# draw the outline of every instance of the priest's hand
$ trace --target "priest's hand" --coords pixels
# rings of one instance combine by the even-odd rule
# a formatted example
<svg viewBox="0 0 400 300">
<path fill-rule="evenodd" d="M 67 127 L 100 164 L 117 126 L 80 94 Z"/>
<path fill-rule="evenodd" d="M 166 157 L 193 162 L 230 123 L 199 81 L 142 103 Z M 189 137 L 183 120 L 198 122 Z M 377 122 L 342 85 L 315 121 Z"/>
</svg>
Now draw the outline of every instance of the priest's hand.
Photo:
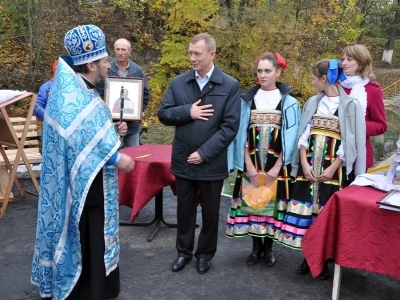
<svg viewBox="0 0 400 300">
<path fill-rule="evenodd" d="M 127 154 L 121 153 L 120 152 L 120 157 L 117 163 L 116 164 L 117 168 L 123 172 L 127 173 L 132 171 L 134 169 L 135 163 L 133 159 L 129 156 Z"/>
</svg>

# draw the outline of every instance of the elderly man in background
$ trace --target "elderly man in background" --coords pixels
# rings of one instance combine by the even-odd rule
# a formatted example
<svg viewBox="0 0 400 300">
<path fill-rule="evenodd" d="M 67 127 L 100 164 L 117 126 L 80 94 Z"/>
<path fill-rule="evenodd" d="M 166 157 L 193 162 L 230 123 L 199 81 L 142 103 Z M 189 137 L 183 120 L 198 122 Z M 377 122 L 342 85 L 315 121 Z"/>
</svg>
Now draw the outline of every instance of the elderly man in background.
<svg viewBox="0 0 400 300">
<path fill-rule="evenodd" d="M 143 84 L 144 88 L 143 95 L 143 107 L 142 118 L 144 114 L 143 113 L 147 106 L 150 98 L 150 92 L 148 86 L 147 80 L 144 72 L 142 68 L 129 59 L 131 52 L 131 43 L 126 39 L 122 38 L 115 41 L 114 45 L 114 49 L 115 59 L 110 62 L 111 68 L 108 73 L 109 76 L 128 77 L 143 78 Z M 127 121 L 128 131 L 126 135 L 123 140 L 125 148 L 126 147 L 139 145 L 140 122 Z"/>
<path fill-rule="evenodd" d="M 118 236 L 119 223 L 118 204 L 118 169 L 129 173 L 134 167 L 134 161 L 128 156 L 117 151 L 120 145 L 119 136 L 126 133 L 126 124 L 113 124 L 110 110 L 100 96 L 102 92 L 110 65 L 105 47 L 105 37 L 100 28 L 94 25 L 86 25 L 73 28 L 65 34 L 64 45 L 70 56 L 60 57 L 44 116 L 43 135 L 43 157 L 39 198 L 37 227 L 31 278 L 32 283 L 39 286 L 41 297 L 45 299 L 98 300 L 106 300 L 118 297 L 120 288 L 119 271 L 118 267 L 120 247 Z"/>
</svg>

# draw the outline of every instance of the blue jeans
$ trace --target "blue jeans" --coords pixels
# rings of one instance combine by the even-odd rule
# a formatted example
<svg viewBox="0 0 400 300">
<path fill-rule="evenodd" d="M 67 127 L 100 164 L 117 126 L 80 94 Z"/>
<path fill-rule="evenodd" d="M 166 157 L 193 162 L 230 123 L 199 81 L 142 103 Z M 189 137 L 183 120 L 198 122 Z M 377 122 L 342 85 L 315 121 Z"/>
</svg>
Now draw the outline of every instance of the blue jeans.
<svg viewBox="0 0 400 300">
<path fill-rule="evenodd" d="M 131 134 L 127 134 L 123 139 L 124 145 L 124 147 L 137 146 L 139 145 L 139 132 Z"/>
</svg>

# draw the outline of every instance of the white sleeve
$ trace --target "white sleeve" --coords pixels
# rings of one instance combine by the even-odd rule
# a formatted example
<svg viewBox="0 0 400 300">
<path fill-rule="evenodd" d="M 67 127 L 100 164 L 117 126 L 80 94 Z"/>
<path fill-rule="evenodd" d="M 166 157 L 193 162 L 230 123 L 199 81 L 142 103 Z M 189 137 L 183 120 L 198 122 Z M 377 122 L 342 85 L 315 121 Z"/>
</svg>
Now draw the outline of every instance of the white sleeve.
<svg viewBox="0 0 400 300">
<path fill-rule="evenodd" d="M 338 151 L 336 153 L 337 156 L 341 159 L 344 164 L 345 162 L 345 155 L 344 148 L 345 150 L 345 145 L 344 141 L 342 141 L 340 146 L 339 147 Z"/>
<path fill-rule="evenodd" d="M 300 137 L 298 143 L 297 148 L 300 149 L 302 145 L 303 146 L 307 149 L 309 145 L 309 138 L 311 127 L 311 121 L 307 124 L 306 128 Z"/>
</svg>

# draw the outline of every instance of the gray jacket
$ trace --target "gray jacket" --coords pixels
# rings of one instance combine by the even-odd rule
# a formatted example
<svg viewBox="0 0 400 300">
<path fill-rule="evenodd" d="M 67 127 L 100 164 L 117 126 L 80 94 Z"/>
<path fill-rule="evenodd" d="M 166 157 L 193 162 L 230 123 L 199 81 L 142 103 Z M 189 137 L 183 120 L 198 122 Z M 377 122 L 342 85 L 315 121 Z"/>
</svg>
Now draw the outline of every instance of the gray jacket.
<svg viewBox="0 0 400 300">
<path fill-rule="evenodd" d="M 344 151 L 346 159 L 346 175 L 350 174 L 353 169 L 356 176 L 366 172 L 366 148 L 365 144 L 366 140 L 366 128 L 364 111 L 357 99 L 348 96 L 340 85 L 337 85 L 339 91 L 340 101 L 338 109 L 339 123 L 342 141 L 344 141 L 345 145 Z M 308 100 L 304 106 L 295 145 L 296 149 L 300 137 L 306 128 L 308 123 L 316 112 L 320 101 L 324 95 L 324 93 L 319 93 Z M 291 176 L 295 177 L 298 171 L 300 160 L 299 150 L 297 149 L 293 155 Z"/>
<path fill-rule="evenodd" d="M 145 110 L 148 104 L 150 97 L 150 92 L 148 86 L 147 79 L 144 72 L 142 68 L 133 62 L 129 59 L 128 61 L 129 65 L 129 69 L 128 67 L 129 72 L 127 76 L 128 77 L 143 78 L 143 84 L 144 88 L 143 93 L 143 111 Z M 130 122 L 126 122 L 128 126 L 128 134 L 132 134 L 137 133 L 140 131 L 140 122 L 136 122 L 128 121 Z M 118 77 L 118 68 L 117 66 L 116 61 L 115 59 L 110 62 L 111 68 L 108 73 L 108 76 L 111 76 Z"/>
</svg>

